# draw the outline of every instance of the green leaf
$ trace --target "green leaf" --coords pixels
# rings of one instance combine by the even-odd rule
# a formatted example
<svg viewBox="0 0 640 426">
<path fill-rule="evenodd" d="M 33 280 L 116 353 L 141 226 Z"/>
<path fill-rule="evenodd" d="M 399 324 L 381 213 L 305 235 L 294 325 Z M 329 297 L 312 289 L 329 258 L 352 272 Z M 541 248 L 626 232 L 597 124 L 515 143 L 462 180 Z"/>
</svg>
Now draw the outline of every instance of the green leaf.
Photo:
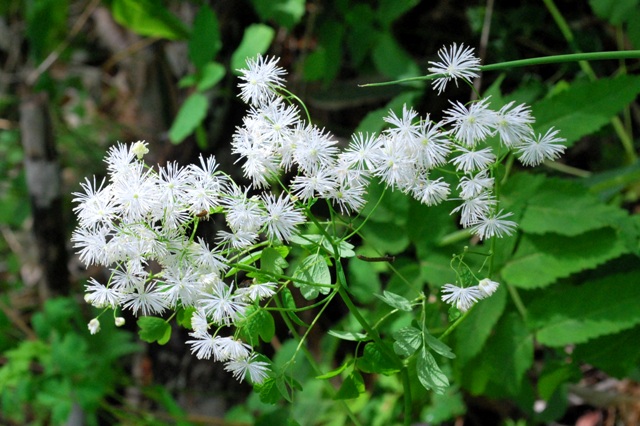
<svg viewBox="0 0 640 426">
<path fill-rule="evenodd" d="M 539 299 L 530 304 L 528 317 L 529 325 L 537 330 L 536 336 L 540 343 L 552 346 L 563 346 L 569 344 L 583 343 L 593 338 L 622 331 L 640 324 L 640 284 L 640 272 L 614 275 L 590 281 L 576 287 L 556 286 L 548 291 Z"/>
<path fill-rule="evenodd" d="M 572 359 L 581 362 L 590 364 L 598 368 L 611 375 L 621 379 L 629 376 L 633 369 L 637 368 L 640 361 L 640 351 L 634 350 L 621 350 L 621 348 L 635 348 L 640 340 L 640 325 L 635 327 L 615 334 L 609 334 L 590 340 L 586 343 L 577 345 L 571 354 Z"/>
<path fill-rule="evenodd" d="M 255 385 L 255 388 L 259 395 L 260 401 L 266 404 L 276 404 L 280 399 L 280 393 L 276 385 L 276 379 L 270 377 L 265 379 L 263 383 L 259 385 Z"/>
<path fill-rule="evenodd" d="M 420 0 L 380 0 L 377 12 L 377 18 L 385 27 L 389 27 L 399 18 L 420 3 Z"/>
<path fill-rule="evenodd" d="M 630 14 L 637 10 L 638 4 L 638 0 L 589 0 L 589 3 L 595 14 L 599 17 L 608 21 L 614 25 L 619 25 L 626 21 L 629 18 Z"/>
<path fill-rule="evenodd" d="M 209 89 L 214 86 L 221 81 L 224 76 L 226 72 L 224 66 L 216 62 L 211 62 L 206 64 L 203 68 L 199 79 L 196 88 L 199 91 L 204 91 Z"/>
<path fill-rule="evenodd" d="M 138 333 L 142 340 L 149 343 L 157 342 L 161 345 L 167 344 L 171 336 L 171 327 L 164 319 L 156 317 L 144 316 L 137 319 L 137 324 L 140 329 Z"/>
<path fill-rule="evenodd" d="M 330 292 L 330 287 L 314 285 L 316 284 L 325 285 L 331 285 L 331 274 L 328 266 L 323 256 L 316 254 L 311 254 L 304 259 L 298 266 L 294 272 L 293 277 L 293 282 L 296 287 L 299 287 L 302 294 L 305 299 L 310 300 L 316 298 L 319 293 L 326 294 Z M 305 281 L 312 284 L 302 284 L 298 280 Z"/>
<path fill-rule="evenodd" d="M 576 364 L 569 364 L 553 365 L 558 363 L 546 362 L 543 370 L 538 379 L 537 386 L 538 394 L 543 400 L 548 401 L 562 384 L 569 382 L 577 382 L 582 378 L 582 374 Z"/>
<path fill-rule="evenodd" d="M 384 290 L 382 297 L 378 294 L 374 295 L 385 303 L 394 308 L 398 309 L 402 311 L 411 312 L 412 308 L 410 301 L 403 297 L 394 293 Z"/>
<path fill-rule="evenodd" d="M 390 32 L 381 32 L 378 37 L 377 42 L 373 49 L 372 56 L 376 69 L 388 78 L 399 79 L 413 77 L 420 75 L 420 71 L 419 67 L 403 47 L 398 43 Z M 422 86 L 425 84 L 419 81 L 418 86 Z"/>
<path fill-rule="evenodd" d="M 328 330 L 328 334 L 339 339 L 349 341 L 363 341 L 372 340 L 366 334 L 354 332 L 344 331 Z"/>
<path fill-rule="evenodd" d="M 425 344 L 432 350 L 440 355 L 450 359 L 453 359 L 457 356 L 451 351 L 450 347 L 438 339 L 431 335 L 425 331 L 423 336 Z"/>
<path fill-rule="evenodd" d="M 188 57 L 197 68 L 200 69 L 212 60 L 219 51 L 222 46 L 219 29 L 219 24 L 215 13 L 210 7 L 203 5 L 198 12 L 194 20 L 192 32 L 188 45 Z"/>
<path fill-rule="evenodd" d="M 441 370 L 434 358 L 424 346 L 420 351 L 416 364 L 416 373 L 421 384 L 428 390 L 432 390 L 437 394 L 443 394 L 449 386 L 449 382 L 447 377 Z"/>
<path fill-rule="evenodd" d="M 251 0 L 256 11 L 262 20 L 266 21 L 270 20 L 274 20 L 277 24 L 289 29 L 299 22 L 305 11 L 305 0 Z"/>
<path fill-rule="evenodd" d="M 393 333 L 393 337 L 395 340 L 393 347 L 396 354 L 405 357 L 409 357 L 414 354 L 417 350 L 421 348 L 423 343 L 422 338 L 422 332 L 414 327 L 405 327 Z"/>
<path fill-rule="evenodd" d="M 594 268 L 600 264 L 628 252 L 628 248 L 615 230 L 611 228 L 603 228 L 581 234 L 575 237 L 567 237 L 554 234 L 532 235 L 524 235 L 520 244 L 512 260 L 507 263 L 502 270 L 501 274 L 506 282 L 517 287 L 526 288 L 533 288 L 544 287 L 554 282 L 559 278 L 566 277 L 573 273 Z"/>
<path fill-rule="evenodd" d="M 588 192 L 587 188 L 575 182 L 557 179 L 547 179 L 530 201 L 519 223 L 522 230 L 531 233 L 540 234 L 550 232 L 568 236 L 574 236 L 595 229 L 609 226 L 626 217 L 626 212 L 619 208 L 604 204 Z"/>
<path fill-rule="evenodd" d="M 259 54 L 264 54 L 268 49 L 272 41 L 275 34 L 275 30 L 267 25 L 259 24 L 254 24 L 245 28 L 243 36 L 239 46 L 233 53 L 231 59 L 231 68 L 235 74 L 240 74 L 238 70 L 246 68 L 246 58 L 253 58 Z"/>
<path fill-rule="evenodd" d="M 536 120 L 533 128 L 538 132 L 544 133 L 552 126 L 560 131 L 560 136 L 566 138 L 566 144 L 570 146 L 582 137 L 594 133 L 606 124 L 629 103 L 635 100 L 640 90 L 640 76 L 630 75 L 622 75 L 615 78 L 602 78 L 593 82 L 578 82 L 573 84 L 566 90 L 554 96 L 542 100 L 532 105 L 532 113 Z"/>
<path fill-rule="evenodd" d="M 494 329 L 505 308 L 507 299 L 507 291 L 505 286 L 501 285 L 496 292 L 490 297 L 477 304 L 469 313 L 465 320 L 459 324 L 454 334 L 455 338 L 455 352 L 457 356 L 458 363 L 464 365 L 480 353 L 487 340 Z"/>
<path fill-rule="evenodd" d="M 365 391 L 364 381 L 361 374 L 355 370 L 347 376 L 344 380 L 340 388 L 334 397 L 335 400 L 353 399 L 359 397 L 361 393 L 364 393 Z"/>
<path fill-rule="evenodd" d="M 275 334 L 275 325 L 274 320 L 269 311 L 255 306 L 249 306 L 245 311 L 245 316 L 237 325 L 244 339 L 252 346 L 259 344 L 259 339 L 261 339 L 265 342 L 270 342 Z"/>
<path fill-rule="evenodd" d="M 491 371 L 489 372 L 490 380 L 497 384 L 511 395 L 516 395 L 521 391 L 524 374 L 531 366 L 533 362 L 534 347 L 533 336 L 519 316 L 515 312 L 502 317 L 484 350 L 490 366 Z"/>
<path fill-rule="evenodd" d="M 402 367 L 399 363 L 397 359 L 392 359 L 381 350 L 377 343 L 371 342 L 366 345 L 362 356 L 357 359 L 357 367 L 362 371 L 368 373 L 377 373 L 385 375 L 392 375 L 400 371 Z"/>
<path fill-rule="evenodd" d="M 189 32 L 185 25 L 162 5 L 161 0 L 114 0 L 111 4 L 113 17 L 120 24 L 143 36 L 147 36 L 164 38 L 172 40 L 179 40 L 189 38 Z"/>
<path fill-rule="evenodd" d="M 286 312 L 289 317 L 293 321 L 298 325 L 304 327 L 308 327 L 310 326 L 300 319 L 294 311 L 297 307 L 296 306 L 295 300 L 291 292 L 288 288 L 283 288 L 280 292 L 282 299 L 284 307 L 291 310 Z"/>
<path fill-rule="evenodd" d="M 26 16 L 27 24 L 25 28 L 26 35 L 29 42 L 29 55 L 38 62 L 41 61 L 61 43 L 68 32 L 68 24 L 69 0 L 41 0 L 36 2 L 20 3 L 14 3 L 26 9 Z"/>
<path fill-rule="evenodd" d="M 283 274 L 284 270 L 288 265 L 288 263 L 279 251 L 271 247 L 268 247 L 263 250 L 262 255 L 260 261 L 261 270 L 267 272 L 280 275 Z"/>
<path fill-rule="evenodd" d="M 353 364 L 353 360 L 350 360 L 345 362 L 337 368 L 321 375 L 317 376 L 316 375 L 316 379 L 327 379 L 332 378 L 338 375 L 343 372 L 346 368 Z"/>
<path fill-rule="evenodd" d="M 187 329 L 193 329 L 192 324 L 192 315 L 196 312 L 196 308 L 192 307 L 185 308 L 180 308 L 177 312 L 176 319 L 178 324 Z"/>
<path fill-rule="evenodd" d="M 349 262 L 349 266 L 347 270 L 348 274 L 349 291 L 354 297 L 356 301 L 366 304 L 372 302 L 375 298 L 375 294 L 380 293 L 381 289 L 381 282 L 378 274 L 371 263 L 365 262 L 353 257 Z"/>
<path fill-rule="evenodd" d="M 193 133 L 196 127 L 200 125 L 206 116 L 208 107 L 208 100 L 203 94 L 197 93 L 192 93 L 186 100 L 180 109 L 175 120 L 172 125 L 169 131 L 169 137 L 172 143 L 177 144 L 183 141 L 188 136 Z"/>
</svg>

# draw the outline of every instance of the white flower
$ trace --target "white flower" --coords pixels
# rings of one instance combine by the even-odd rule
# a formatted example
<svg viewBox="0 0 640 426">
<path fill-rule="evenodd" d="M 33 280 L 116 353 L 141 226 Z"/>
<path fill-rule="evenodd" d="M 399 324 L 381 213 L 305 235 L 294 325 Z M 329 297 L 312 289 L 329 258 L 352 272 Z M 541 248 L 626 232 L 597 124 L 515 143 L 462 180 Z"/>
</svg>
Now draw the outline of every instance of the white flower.
<svg viewBox="0 0 640 426">
<path fill-rule="evenodd" d="M 245 300 L 252 302 L 258 300 L 262 300 L 275 294 L 274 290 L 277 286 L 277 284 L 273 282 L 268 282 L 266 283 L 255 283 L 247 287 L 241 287 L 236 290 L 236 295 Z"/>
<path fill-rule="evenodd" d="M 420 176 L 414 184 L 411 190 L 412 195 L 415 199 L 428 206 L 433 206 L 441 203 L 441 202 L 446 200 L 450 193 L 450 189 L 449 184 L 445 182 L 440 178 L 433 180 L 429 179 L 428 176 Z"/>
<path fill-rule="evenodd" d="M 94 335 L 100 331 L 100 323 L 98 319 L 97 318 L 93 318 L 88 324 L 88 328 L 90 332 L 90 334 Z"/>
<path fill-rule="evenodd" d="M 496 292 L 499 286 L 499 283 L 491 280 L 487 278 L 481 280 L 477 286 L 482 298 L 486 298 L 490 296 Z"/>
<path fill-rule="evenodd" d="M 428 71 L 435 74 L 441 74 L 445 77 L 436 78 L 433 83 L 435 89 L 437 89 L 439 95 L 445 89 L 448 82 L 453 79 L 457 87 L 457 79 L 460 78 L 468 82 L 479 76 L 480 66 L 480 59 L 474 56 L 474 49 L 470 47 L 465 47 L 463 43 L 459 46 L 455 43 L 448 49 L 443 47 L 438 52 L 441 62 L 429 62 L 433 67 L 428 68 Z"/>
<path fill-rule="evenodd" d="M 483 298 L 482 294 L 477 286 L 466 287 L 466 288 L 457 286 L 452 284 L 445 284 L 442 288 L 442 299 L 443 301 L 456 306 L 456 308 L 462 312 L 465 312 L 479 300 Z"/>
<path fill-rule="evenodd" d="M 472 149 L 468 149 L 459 145 L 458 150 L 463 153 L 452 159 L 451 162 L 456 166 L 456 170 L 460 171 L 461 170 L 467 173 L 478 170 L 483 170 L 487 168 L 496 161 L 496 157 L 489 146 L 480 150 Z"/>
<path fill-rule="evenodd" d="M 387 139 L 386 143 L 378 152 L 378 157 L 376 167 L 373 171 L 375 175 L 380 177 L 386 184 L 392 188 L 399 187 L 404 187 L 411 182 L 415 174 L 415 162 L 408 156 L 401 146 Z"/>
<path fill-rule="evenodd" d="M 232 247 L 236 249 L 242 249 L 247 248 L 254 244 L 258 240 L 259 236 L 258 232 L 254 231 L 248 231 L 240 230 L 233 232 L 228 232 L 223 230 L 217 231 L 217 236 L 216 238 L 219 244 L 228 244 Z"/>
<path fill-rule="evenodd" d="M 218 349 L 216 340 L 219 339 L 219 336 L 214 337 L 206 332 L 195 332 L 188 334 L 196 339 L 192 340 L 187 340 L 186 343 L 191 345 L 191 353 L 195 355 L 198 359 L 210 359 L 211 357 Z"/>
<path fill-rule="evenodd" d="M 135 143 L 134 143 L 131 148 L 131 153 L 133 153 L 140 161 L 143 157 L 143 156 L 149 152 L 149 150 L 147 147 L 148 144 L 144 141 L 139 141 Z"/>
<path fill-rule="evenodd" d="M 125 318 L 121 317 L 117 317 L 114 319 L 114 323 L 116 327 L 120 327 L 124 325 L 126 321 L 125 322 Z"/>
<path fill-rule="evenodd" d="M 191 320 L 191 326 L 194 331 L 194 335 L 202 335 L 206 334 L 209 327 L 208 320 L 205 313 L 201 309 L 197 309 L 192 315 Z"/>
<path fill-rule="evenodd" d="M 268 376 L 269 364 L 265 362 L 256 360 L 257 357 L 255 353 L 250 356 L 229 361 L 225 366 L 225 370 L 233 373 L 233 377 L 242 382 L 248 373 L 251 380 L 254 384 L 261 384 Z"/>
<path fill-rule="evenodd" d="M 381 145 L 380 140 L 375 134 L 364 134 L 359 132 L 353 135 L 347 149 L 340 154 L 340 160 L 346 162 L 349 166 L 359 170 L 373 170 L 375 166 L 375 156 Z"/>
<path fill-rule="evenodd" d="M 526 166 L 537 166 L 545 160 L 556 160 L 565 150 L 565 146 L 561 144 L 567 140 L 563 138 L 555 137 L 560 131 L 550 128 L 543 137 L 541 134 L 531 134 L 523 140 L 521 144 L 517 146 L 517 151 L 519 156 L 519 160 Z"/>
<path fill-rule="evenodd" d="M 245 103 L 249 103 L 253 105 L 258 105 L 268 100 L 272 95 L 274 90 L 284 86 L 284 79 L 281 77 L 286 74 L 285 70 L 277 66 L 278 58 L 272 57 L 271 59 L 259 55 L 255 58 L 248 58 L 246 62 L 247 68 L 238 70 L 241 74 L 240 79 L 244 81 L 238 85 L 241 90 L 240 97 Z"/>
<path fill-rule="evenodd" d="M 389 110 L 389 116 L 383 118 L 383 120 L 394 126 L 387 129 L 385 131 L 393 140 L 402 141 L 419 137 L 419 129 L 418 124 L 414 122 L 418 116 L 417 112 L 411 108 L 407 109 L 406 103 L 403 107 L 402 117 L 398 117 L 393 110 Z"/>
<path fill-rule="evenodd" d="M 216 360 L 222 361 L 242 359 L 248 357 L 250 353 L 251 347 L 245 343 L 230 337 L 219 337 L 217 341 Z"/>
<path fill-rule="evenodd" d="M 535 121 L 531 114 L 529 107 L 524 104 L 513 107 L 514 101 L 505 105 L 498 111 L 496 116 L 495 127 L 500 137 L 501 142 L 507 147 L 512 147 L 517 145 L 529 135 L 531 131 L 530 125 Z"/>
<path fill-rule="evenodd" d="M 466 228 L 476 223 L 487 216 L 491 210 L 496 204 L 497 202 L 494 197 L 487 192 L 484 192 L 473 198 L 470 198 L 466 200 L 459 206 L 452 210 L 451 214 L 461 212 L 460 224 Z"/>
<path fill-rule="evenodd" d="M 303 201 L 306 201 L 312 199 L 317 196 L 323 197 L 324 195 L 334 191 L 337 186 L 337 182 L 334 175 L 327 169 L 320 169 L 317 172 L 310 176 L 301 175 L 295 176 L 290 185 L 292 192 Z"/>
<path fill-rule="evenodd" d="M 134 292 L 124 294 L 122 298 L 122 307 L 126 309 L 131 309 L 133 313 L 137 315 L 140 310 L 143 316 L 147 316 L 150 314 L 161 314 L 167 308 L 164 295 L 155 289 L 155 283 L 151 283 L 146 286 L 138 286 Z"/>
<path fill-rule="evenodd" d="M 330 134 L 315 126 L 309 125 L 305 130 L 306 136 L 300 139 L 299 134 L 293 152 L 293 156 L 294 160 L 303 171 L 308 175 L 312 175 L 321 169 L 326 168 L 333 164 L 338 151 L 336 145 L 337 143 Z"/>
<path fill-rule="evenodd" d="M 72 209 L 78 217 L 81 227 L 94 227 L 100 225 L 110 225 L 115 216 L 116 210 L 114 204 L 110 185 L 103 187 L 105 181 L 103 180 L 98 186 L 94 175 L 93 183 L 85 177 L 85 182 L 80 184 L 85 193 L 74 192 L 72 195 L 76 197 L 72 201 L 80 204 Z"/>
<path fill-rule="evenodd" d="M 245 311 L 246 303 L 238 299 L 233 293 L 233 286 L 228 286 L 220 280 L 214 283 L 210 292 L 202 292 L 199 299 L 198 308 L 203 310 L 207 317 L 212 319 L 214 323 L 221 325 L 229 325 L 239 319 Z"/>
<path fill-rule="evenodd" d="M 297 226 L 304 223 L 306 219 L 302 212 L 294 206 L 290 199 L 288 194 L 282 193 L 277 200 L 273 194 L 267 194 L 262 196 L 267 213 L 266 221 L 265 222 L 267 233 L 270 239 L 276 239 L 285 242 L 289 240 L 294 234 Z"/>
<path fill-rule="evenodd" d="M 330 200 L 340 208 L 341 213 L 346 214 L 351 211 L 354 212 L 359 212 L 366 203 L 366 199 L 364 197 L 366 193 L 366 187 L 358 182 L 356 179 L 352 181 L 343 181 L 336 187 L 332 189 L 325 194 L 326 198 Z"/>
<path fill-rule="evenodd" d="M 467 147 L 474 147 L 478 142 L 483 141 L 489 136 L 493 134 L 492 130 L 495 126 L 497 116 L 495 112 L 489 109 L 489 98 L 486 98 L 472 103 L 468 109 L 460 102 L 452 103 L 453 107 L 445 111 L 445 115 L 449 116 L 444 120 L 444 123 L 453 123 L 453 127 L 452 131 L 456 139 L 463 143 Z"/>
<path fill-rule="evenodd" d="M 476 197 L 481 193 L 492 188 L 494 183 L 494 178 L 488 176 L 488 170 L 484 170 L 471 177 L 467 176 L 462 177 L 457 187 L 460 191 L 460 197 L 465 200 Z"/>
<path fill-rule="evenodd" d="M 514 214 L 510 212 L 503 214 L 501 209 L 499 213 L 479 218 L 476 222 L 472 224 L 470 231 L 479 236 L 481 240 L 493 237 L 494 236 L 502 238 L 504 234 L 511 236 L 517 226 L 517 223 L 506 219 Z"/>
<path fill-rule="evenodd" d="M 79 254 L 79 258 L 86 266 L 95 265 L 99 265 L 108 266 L 110 263 L 107 252 L 107 241 L 112 235 L 110 230 L 105 227 L 99 227 L 95 229 L 79 228 L 74 231 L 70 240 L 75 244 L 73 246 Z"/>
<path fill-rule="evenodd" d="M 114 309 L 119 305 L 121 294 L 120 292 L 112 287 L 107 287 L 100 283 L 92 277 L 89 279 L 89 283 L 86 287 L 84 299 L 88 303 L 98 308 L 110 307 Z"/>
<path fill-rule="evenodd" d="M 239 187 L 235 186 L 230 194 L 224 197 L 221 202 L 225 207 L 226 221 L 233 232 L 241 231 L 253 233 L 258 231 L 265 223 L 266 216 L 258 197 L 247 197 L 248 188 L 244 191 Z"/>
<path fill-rule="evenodd" d="M 440 130 L 443 123 L 435 123 L 431 121 L 428 114 L 426 119 L 422 121 L 418 127 L 418 131 L 417 136 L 413 144 L 415 149 L 416 160 L 418 165 L 428 170 L 444 165 L 451 150 L 450 146 L 450 142 L 447 138 L 446 133 Z"/>
<path fill-rule="evenodd" d="M 190 186 L 187 188 L 184 201 L 189 206 L 192 213 L 197 214 L 203 211 L 209 212 L 213 208 L 219 205 L 219 198 L 221 194 L 226 188 L 228 182 L 226 177 L 221 176 L 216 172 L 218 165 L 214 157 L 210 155 L 206 160 L 200 155 L 200 166 L 193 164 L 189 165 L 188 169 L 190 177 Z"/>
</svg>

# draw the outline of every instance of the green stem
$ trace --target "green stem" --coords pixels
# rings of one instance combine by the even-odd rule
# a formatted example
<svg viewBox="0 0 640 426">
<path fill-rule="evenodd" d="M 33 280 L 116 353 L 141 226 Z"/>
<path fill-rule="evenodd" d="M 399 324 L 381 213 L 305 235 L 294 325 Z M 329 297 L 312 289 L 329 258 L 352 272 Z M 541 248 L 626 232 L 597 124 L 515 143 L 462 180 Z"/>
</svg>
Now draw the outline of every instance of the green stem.
<svg viewBox="0 0 640 426">
<path fill-rule="evenodd" d="M 412 400 L 411 396 L 410 379 L 408 369 L 405 365 L 401 371 L 403 387 L 404 399 L 404 416 L 403 421 L 405 426 L 410 426 L 411 424 Z"/>
<path fill-rule="evenodd" d="M 467 229 L 461 229 L 463 230 L 456 231 L 446 235 L 441 238 L 436 242 L 436 246 L 441 247 L 457 243 L 457 242 L 464 241 L 469 239 L 471 235 L 470 231 Z"/>
<path fill-rule="evenodd" d="M 527 310 L 516 288 L 510 285 L 507 285 L 507 288 L 514 303 L 519 313 L 523 319 L 527 319 Z"/>
<path fill-rule="evenodd" d="M 471 311 L 471 309 L 470 309 L 462 315 L 452 324 L 439 336 L 439 340 L 442 340 L 458 327 L 459 324 L 463 322 L 466 317 L 468 316 Z"/>
</svg>

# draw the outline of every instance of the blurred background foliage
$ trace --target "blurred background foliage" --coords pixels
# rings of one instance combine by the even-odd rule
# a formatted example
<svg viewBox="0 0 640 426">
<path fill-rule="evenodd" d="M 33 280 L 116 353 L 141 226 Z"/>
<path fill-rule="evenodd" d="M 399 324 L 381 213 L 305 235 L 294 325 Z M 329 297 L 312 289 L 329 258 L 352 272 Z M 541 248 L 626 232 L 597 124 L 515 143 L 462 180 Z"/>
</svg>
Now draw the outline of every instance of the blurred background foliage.
<svg viewBox="0 0 640 426">
<path fill-rule="evenodd" d="M 67 240 L 74 225 L 70 199 L 84 176 L 104 174 L 103 155 L 112 143 L 145 140 L 151 145 L 149 163 L 191 162 L 202 152 L 216 155 L 224 170 L 242 180 L 227 145 L 245 110 L 236 98 L 236 72 L 246 57 L 261 53 L 278 56 L 289 73 L 289 88 L 303 99 L 316 123 L 345 141 L 354 130 L 381 131 L 387 110 L 409 104 L 437 119 L 448 104 L 423 83 L 362 89 L 358 84 L 422 75 L 440 47 L 456 42 L 474 46 L 485 64 L 564 53 L 640 49 L 640 5 L 638 0 L 543 1 L 381 0 L 230 0 L 208 1 L 150 0 L 4 0 L 0 9 L 0 424 L 264 424 L 343 424 L 347 419 L 325 395 L 302 358 L 296 365 L 296 377 L 304 387 L 291 406 L 278 403 L 280 396 L 252 394 L 211 363 L 196 361 L 184 347 L 185 333 L 174 333 L 167 346 L 143 346 L 135 334 L 134 317 L 120 330 L 103 317 L 101 333 L 90 337 L 85 323 L 96 314 L 82 300 L 84 281 L 102 271 L 85 271 L 72 254 Z M 638 103 L 638 61 L 520 67 L 505 73 L 485 73 L 476 88 L 491 95 L 495 106 L 513 100 L 530 103 L 542 126 L 556 124 L 572 146 L 561 164 L 543 174 L 518 174 L 504 189 L 504 198 L 520 219 L 525 236 L 510 240 L 496 258 L 504 282 L 519 290 L 525 313 L 505 289 L 477 309 L 450 343 L 459 359 L 444 368 L 455 384 L 446 395 L 432 396 L 413 385 L 416 422 L 427 424 L 575 424 L 635 424 L 640 415 L 638 291 L 640 280 L 637 213 L 640 175 L 637 159 Z M 397 194 L 388 194 L 365 230 L 357 252 L 397 254 L 393 268 L 418 288 L 437 288 L 451 278 L 450 254 L 469 244 L 469 239 L 445 240 L 457 230 L 444 208 L 426 209 Z M 390 424 L 401 418 L 402 387 L 396 378 L 362 364 L 356 394 L 343 395 L 365 424 Z M 369 318 L 382 318 L 390 309 L 372 296 L 386 289 L 402 295 L 411 290 L 389 268 L 353 261 L 349 265 L 350 290 Z M 330 328 L 354 328 L 343 307 L 335 306 L 311 336 L 310 347 L 327 371 L 340 365 L 356 345 L 325 335 Z M 288 361 L 296 346 L 279 332 L 271 349 L 276 364 Z M 451 97 L 466 101 L 474 95 L 465 85 L 451 88 Z"/>
</svg>

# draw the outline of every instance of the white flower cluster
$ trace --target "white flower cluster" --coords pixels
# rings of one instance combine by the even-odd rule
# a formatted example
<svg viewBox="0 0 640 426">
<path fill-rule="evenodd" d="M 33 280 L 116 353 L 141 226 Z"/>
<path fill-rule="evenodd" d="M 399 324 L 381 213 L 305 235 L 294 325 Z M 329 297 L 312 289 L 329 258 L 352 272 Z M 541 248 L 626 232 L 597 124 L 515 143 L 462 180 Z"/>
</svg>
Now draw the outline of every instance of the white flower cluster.
<svg viewBox="0 0 640 426">
<path fill-rule="evenodd" d="M 221 337 L 220 329 L 242 320 L 247 306 L 275 294 L 275 283 L 255 283 L 248 287 L 238 287 L 222 281 L 229 264 L 227 257 L 256 242 L 261 234 L 272 240 L 285 241 L 294 233 L 294 228 L 306 219 L 286 195 L 278 197 L 271 195 L 249 197 L 246 189 L 242 189 L 218 171 L 215 158 L 200 159 L 200 164 L 182 168 L 171 162 L 157 171 L 146 166 L 141 159 L 147 151 L 146 144 L 139 142 L 128 147 L 120 144 L 110 149 L 105 160 L 109 171 L 108 182 L 84 181 L 82 193 L 74 193 L 79 224 L 71 239 L 85 265 L 101 265 L 112 270 L 106 285 L 91 277 L 86 290 L 85 300 L 98 308 L 129 309 L 135 314 L 152 315 L 180 308 L 196 308 L 192 320 L 192 340 L 188 341 L 197 357 L 226 362 L 226 368 L 241 380 L 248 374 L 254 382 L 260 383 L 267 375 L 267 364 L 259 360 L 250 346 L 233 337 Z M 216 211 L 223 211 L 230 231 L 221 231 L 218 236 L 219 244 L 212 250 L 205 240 L 193 237 L 195 227 L 200 219 Z M 92 333 L 99 331 L 99 322 L 95 318 L 88 326 Z"/>
<path fill-rule="evenodd" d="M 339 151 L 335 140 L 330 134 L 303 120 L 297 108 L 284 100 L 284 70 L 277 66 L 277 59 L 258 57 L 247 62 L 248 68 L 241 70 L 241 98 L 252 107 L 234 136 L 233 151 L 244 160 L 243 171 L 256 187 L 265 187 L 281 173 L 294 169 L 298 172 L 291 182 L 291 192 L 302 201 L 323 197 L 337 205 L 343 213 L 360 210 L 364 206 L 366 186 L 372 177 L 378 177 L 387 185 L 410 195 L 426 205 L 432 206 L 447 200 L 462 201 L 451 213 L 460 215 L 460 224 L 482 239 L 511 235 L 517 224 L 507 219 L 512 215 L 499 208 L 498 201 L 493 193 L 494 181 L 492 173 L 498 154 L 486 142 L 489 137 L 498 136 L 503 147 L 514 151 L 524 165 L 535 166 L 544 161 L 557 159 L 564 151 L 563 141 L 552 128 L 543 136 L 534 134 L 531 126 L 534 120 L 528 107 L 511 102 L 496 111 L 491 109 L 488 98 L 467 105 L 452 102 L 442 121 L 436 122 L 405 106 L 400 117 L 391 111 L 385 120 L 390 126 L 379 135 L 355 134 L 346 150 Z M 438 53 L 443 62 L 431 62 L 435 88 L 441 93 L 449 80 L 471 80 L 479 70 L 479 59 L 473 56 L 473 49 L 455 45 Z M 450 184 L 437 174 L 448 163 L 454 167 L 459 180 L 457 197 L 452 197 Z"/>
<path fill-rule="evenodd" d="M 462 287 L 451 284 L 445 284 L 442 289 L 442 300 L 448 303 L 456 306 L 456 308 L 462 312 L 468 311 L 476 302 L 492 295 L 499 288 L 499 283 L 486 278 L 479 281 L 478 285 L 466 287 Z"/>
</svg>

